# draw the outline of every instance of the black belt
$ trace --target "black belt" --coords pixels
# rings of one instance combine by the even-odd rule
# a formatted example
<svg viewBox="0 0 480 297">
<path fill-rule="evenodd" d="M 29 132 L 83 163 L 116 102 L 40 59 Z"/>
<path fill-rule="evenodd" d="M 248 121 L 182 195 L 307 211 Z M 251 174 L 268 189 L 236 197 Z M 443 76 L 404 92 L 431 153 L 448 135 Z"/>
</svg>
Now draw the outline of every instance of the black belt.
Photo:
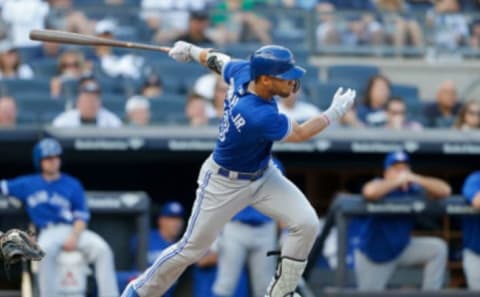
<svg viewBox="0 0 480 297">
<path fill-rule="evenodd" d="M 254 181 L 262 177 L 268 167 L 263 168 L 258 170 L 258 171 L 252 173 L 238 172 L 229 170 L 222 167 L 220 167 L 217 172 L 218 174 L 228 178 L 242 180 L 247 180 Z"/>
</svg>

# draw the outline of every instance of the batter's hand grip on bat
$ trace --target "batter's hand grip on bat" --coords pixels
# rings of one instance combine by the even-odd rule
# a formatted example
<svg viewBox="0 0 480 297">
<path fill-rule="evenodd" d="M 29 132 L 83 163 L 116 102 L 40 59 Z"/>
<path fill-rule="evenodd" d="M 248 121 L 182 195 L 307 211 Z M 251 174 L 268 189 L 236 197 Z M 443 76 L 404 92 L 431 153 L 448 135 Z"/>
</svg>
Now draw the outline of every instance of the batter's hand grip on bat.
<svg viewBox="0 0 480 297">
<path fill-rule="evenodd" d="M 118 40 L 98 37 L 90 35 L 69 32 L 56 30 L 31 30 L 29 36 L 31 40 L 71 44 L 91 46 L 106 46 L 130 48 L 157 51 L 167 53 L 171 49 L 168 47 L 158 46 L 154 45 L 139 43 Z"/>
</svg>

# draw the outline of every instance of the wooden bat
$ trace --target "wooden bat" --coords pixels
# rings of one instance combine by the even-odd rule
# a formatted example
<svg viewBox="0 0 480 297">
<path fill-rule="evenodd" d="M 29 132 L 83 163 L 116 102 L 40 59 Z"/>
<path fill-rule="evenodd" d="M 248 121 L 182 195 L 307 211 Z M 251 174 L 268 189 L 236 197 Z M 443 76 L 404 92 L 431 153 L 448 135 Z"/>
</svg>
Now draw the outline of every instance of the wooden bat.
<svg viewBox="0 0 480 297">
<path fill-rule="evenodd" d="M 31 40 L 44 41 L 49 42 L 71 44 L 91 46 L 107 46 L 118 47 L 147 50 L 165 52 L 163 53 L 168 53 L 170 49 L 169 47 L 160 46 L 141 43 L 130 42 L 98 37 L 90 35 L 69 32 L 56 30 L 31 30 L 29 36 Z"/>
<path fill-rule="evenodd" d="M 22 260 L 22 267 L 21 288 L 21 296 L 24 297 L 33 297 L 33 289 L 31 276 L 28 269 L 28 261 L 26 260 Z"/>
</svg>

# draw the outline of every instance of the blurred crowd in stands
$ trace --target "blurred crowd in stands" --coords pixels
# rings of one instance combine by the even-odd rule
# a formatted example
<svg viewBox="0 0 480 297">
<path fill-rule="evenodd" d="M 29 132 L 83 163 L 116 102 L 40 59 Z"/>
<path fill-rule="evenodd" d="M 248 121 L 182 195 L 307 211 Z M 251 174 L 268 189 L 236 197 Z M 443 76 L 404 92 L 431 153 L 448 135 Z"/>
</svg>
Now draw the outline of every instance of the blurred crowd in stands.
<svg viewBox="0 0 480 297">
<path fill-rule="evenodd" d="M 392 49 L 387 55 L 400 55 L 405 58 L 441 53 L 456 55 L 463 49 L 475 50 L 480 44 L 480 1 L 470 0 L 226 0 L 103 0 L 5 0 L 1 2 L 0 37 L 0 126 L 31 125 L 49 125 L 71 127 L 94 125 L 101 127 L 188 124 L 193 126 L 216 125 L 222 116 L 223 101 L 228 87 L 221 79 L 195 64 L 179 64 L 162 53 L 106 47 L 78 47 L 32 41 L 27 35 L 31 29 L 47 28 L 95 35 L 100 37 L 170 45 L 177 40 L 184 40 L 206 47 L 215 47 L 235 57 L 245 58 L 262 44 L 279 43 L 292 49 L 299 64 L 308 68 L 301 91 L 287 98 L 279 98 L 279 110 L 301 121 L 327 107 L 337 87 L 342 85 L 356 88 L 358 96 L 355 110 L 346 115 L 336 127 L 383 127 L 387 129 L 407 129 L 415 131 L 431 127 L 454 128 L 465 130 L 480 128 L 480 104 L 477 98 L 459 98 L 457 87 L 453 81 L 438 82 L 436 99 L 419 97 L 419 86 L 400 84 L 390 81 L 376 66 L 348 65 L 328 66 L 326 80 L 319 80 L 319 68 L 307 63 L 312 55 L 332 46 L 341 53 L 341 47 L 348 50 L 369 46 L 373 55 L 383 46 Z"/>
</svg>

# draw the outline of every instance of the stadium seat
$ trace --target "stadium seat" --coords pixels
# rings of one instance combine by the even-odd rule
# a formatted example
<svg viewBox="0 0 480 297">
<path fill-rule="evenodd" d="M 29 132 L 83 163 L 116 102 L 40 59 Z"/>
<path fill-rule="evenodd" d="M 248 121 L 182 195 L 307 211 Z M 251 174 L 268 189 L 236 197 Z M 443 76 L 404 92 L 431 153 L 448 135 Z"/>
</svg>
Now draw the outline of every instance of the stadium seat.
<svg viewBox="0 0 480 297">
<path fill-rule="evenodd" d="M 372 76 L 379 74 L 379 68 L 375 66 L 361 65 L 334 65 L 328 67 L 327 72 L 327 80 L 330 82 L 334 82 L 347 85 L 351 84 L 355 84 L 358 86 L 360 86 L 362 91 L 365 90 L 369 80 Z"/>
<path fill-rule="evenodd" d="M 419 94 L 418 87 L 414 85 L 404 84 L 400 84 L 392 83 L 391 86 L 391 96 L 394 97 L 399 97 L 403 99 L 407 104 L 407 105 L 416 104 L 418 103 Z"/>
<path fill-rule="evenodd" d="M 22 79 L 10 79 L 0 80 L 0 89 L 2 94 L 8 94 L 13 96 L 17 96 L 21 94 L 28 93 L 50 94 L 50 80 L 45 78 L 35 78 L 33 79 L 26 80 Z"/>
<path fill-rule="evenodd" d="M 310 92 L 309 101 L 316 105 L 318 107 L 323 110 L 327 109 L 331 102 L 332 98 L 340 84 L 332 82 L 317 82 L 309 87 Z"/>
<path fill-rule="evenodd" d="M 181 96 L 167 95 L 169 97 L 163 97 L 159 99 L 154 99 L 150 101 L 151 107 L 152 122 L 159 124 L 183 124 L 186 122 L 185 111 L 185 107 L 186 101 L 185 96 Z"/>
<path fill-rule="evenodd" d="M 36 61 L 31 65 L 33 69 L 34 73 L 36 77 L 41 77 L 50 78 L 54 76 L 58 75 L 58 64 L 57 59 L 53 58 L 46 58 Z"/>
</svg>

